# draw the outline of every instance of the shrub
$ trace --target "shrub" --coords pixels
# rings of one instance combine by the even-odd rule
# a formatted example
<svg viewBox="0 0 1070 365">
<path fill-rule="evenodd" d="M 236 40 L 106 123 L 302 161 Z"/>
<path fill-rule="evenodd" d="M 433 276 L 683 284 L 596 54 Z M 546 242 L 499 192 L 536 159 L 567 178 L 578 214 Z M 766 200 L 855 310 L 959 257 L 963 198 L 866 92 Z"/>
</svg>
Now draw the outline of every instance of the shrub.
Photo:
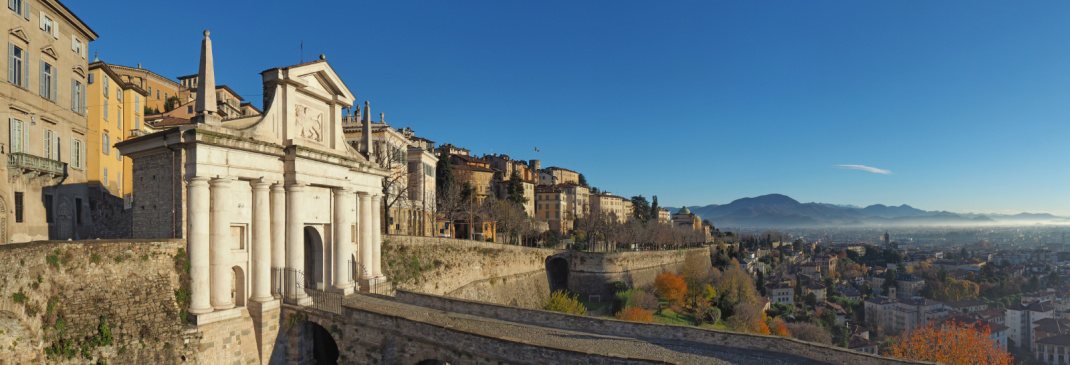
<svg viewBox="0 0 1070 365">
<path fill-rule="evenodd" d="M 687 286 L 682 276 L 665 271 L 667 272 L 659 273 L 655 279 L 655 286 L 658 297 L 664 300 L 675 303 L 680 303 L 687 291 Z"/>
<path fill-rule="evenodd" d="M 553 311 L 569 314 L 580 315 L 586 315 L 586 308 L 578 301 L 578 297 L 575 295 L 569 295 L 565 290 L 559 290 L 552 293 L 543 303 L 543 309 Z"/>
<path fill-rule="evenodd" d="M 629 321 L 642 322 L 649 323 L 653 322 L 653 313 L 636 307 L 629 307 L 621 311 L 616 313 L 615 316 L 618 319 Z"/>
</svg>

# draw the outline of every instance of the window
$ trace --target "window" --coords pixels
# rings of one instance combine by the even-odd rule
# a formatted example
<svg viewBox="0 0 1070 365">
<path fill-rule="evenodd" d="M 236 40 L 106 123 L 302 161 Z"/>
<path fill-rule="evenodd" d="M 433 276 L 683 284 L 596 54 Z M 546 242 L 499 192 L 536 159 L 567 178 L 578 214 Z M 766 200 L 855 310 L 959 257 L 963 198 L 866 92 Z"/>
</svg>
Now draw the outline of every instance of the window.
<svg viewBox="0 0 1070 365">
<path fill-rule="evenodd" d="M 169 99 L 169 95 L 168 93 L 164 93 L 164 100 L 167 101 L 165 100 Z"/>
<path fill-rule="evenodd" d="M 102 182 L 105 187 L 106 187 L 109 185 L 108 172 L 109 172 L 107 167 L 103 167 L 103 175 Z"/>
<path fill-rule="evenodd" d="M 25 142 L 28 138 L 28 130 L 25 122 L 13 118 L 9 118 L 10 153 L 21 153 L 25 152 Z"/>
<path fill-rule="evenodd" d="M 193 107 L 194 106 L 191 105 L 187 106 L 187 114 L 193 114 Z"/>
<path fill-rule="evenodd" d="M 84 166 L 83 163 L 83 158 L 84 154 L 83 149 L 83 145 L 82 141 L 72 138 L 71 143 L 71 154 L 70 163 L 72 168 L 80 169 Z"/>
<path fill-rule="evenodd" d="M 28 72 L 28 68 L 25 63 L 27 59 L 26 51 L 9 42 L 9 67 L 8 78 L 9 82 L 24 88 L 28 88 L 28 81 L 29 77 Z"/>
<path fill-rule="evenodd" d="M 83 44 L 76 36 L 72 35 L 72 51 L 83 57 L 85 57 L 84 48 Z"/>
<path fill-rule="evenodd" d="M 122 89 L 118 89 L 116 94 L 117 100 L 117 102 L 118 100 L 121 104 L 123 100 L 123 91 Z"/>
<path fill-rule="evenodd" d="M 82 199 L 80 198 L 76 198 L 75 201 L 76 219 L 76 223 L 79 225 L 83 224 L 82 223 Z"/>
<path fill-rule="evenodd" d="M 122 189 L 122 175 L 121 171 L 119 172 L 117 172 L 117 179 L 116 177 L 117 187 L 120 192 Z"/>
<path fill-rule="evenodd" d="M 121 161 L 122 160 L 122 156 L 120 151 L 117 149 L 116 148 L 116 153 L 115 155 L 117 160 Z"/>
<path fill-rule="evenodd" d="M 103 118 L 106 122 L 108 119 L 108 101 L 109 100 L 105 99 L 103 105 Z M 106 80 L 108 79 L 103 79 Z"/>
<path fill-rule="evenodd" d="M 135 113 L 141 113 L 142 111 L 140 107 L 140 97 L 137 95 L 135 95 Z"/>
<path fill-rule="evenodd" d="M 105 155 L 110 155 L 110 148 L 111 146 L 110 141 L 110 137 L 107 133 L 103 133 L 105 134 L 102 134 L 102 153 Z"/>
<path fill-rule="evenodd" d="M 28 14 L 28 9 L 25 9 L 28 4 L 24 4 L 24 0 L 9 0 L 8 3 L 9 9 L 20 15 Z"/>
<path fill-rule="evenodd" d="M 46 212 L 46 223 L 53 223 L 54 221 L 53 198 L 53 196 L 49 194 L 45 194 L 43 197 L 43 201 Z"/>
<path fill-rule="evenodd" d="M 159 101 L 160 97 L 160 93 L 159 90 L 156 90 L 156 97 Z"/>
<path fill-rule="evenodd" d="M 104 97 L 108 97 L 109 95 L 109 88 L 110 80 L 107 76 L 102 79 L 103 83 L 103 93 Z"/>
<path fill-rule="evenodd" d="M 40 18 L 40 28 L 48 34 L 53 36 L 53 38 L 58 38 L 58 24 L 56 23 L 50 18 L 41 13 Z"/>
<path fill-rule="evenodd" d="M 135 124 L 133 129 L 136 130 L 140 130 L 140 118 L 135 116 Z"/>
<path fill-rule="evenodd" d="M 40 95 L 50 100 L 55 101 L 57 100 L 57 84 L 56 71 L 54 66 L 42 60 L 40 62 Z"/>
<path fill-rule="evenodd" d="M 83 84 L 76 79 L 72 79 L 71 97 L 71 109 L 79 114 L 85 114 L 85 89 Z"/>
<path fill-rule="evenodd" d="M 123 114 L 121 109 L 119 109 L 117 115 L 117 125 L 118 129 L 121 133 L 123 126 Z"/>
<path fill-rule="evenodd" d="M 15 217 L 16 223 L 22 223 L 24 218 L 23 213 L 23 207 L 24 209 L 23 200 L 23 192 L 14 192 L 15 206 Z"/>
<path fill-rule="evenodd" d="M 52 144 L 54 133 L 53 131 L 45 129 L 43 132 L 42 156 L 49 159 L 53 159 L 53 148 Z"/>
</svg>

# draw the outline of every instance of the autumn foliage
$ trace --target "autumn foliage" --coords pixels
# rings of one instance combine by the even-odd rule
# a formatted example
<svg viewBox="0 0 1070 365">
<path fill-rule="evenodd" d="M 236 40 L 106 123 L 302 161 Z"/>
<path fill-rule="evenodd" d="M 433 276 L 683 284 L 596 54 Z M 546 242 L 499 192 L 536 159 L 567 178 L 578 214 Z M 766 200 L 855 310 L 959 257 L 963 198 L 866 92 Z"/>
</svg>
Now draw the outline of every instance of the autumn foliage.
<svg viewBox="0 0 1070 365">
<path fill-rule="evenodd" d="M 655 279 L 655 286 L 658 297 L 664 300 L 674 303 L 681 303 L 687 291 L 687 285 L 684 280 L 683 276 L 671 273 L 666 271 L 658 274 Z"/>
<path fill-rule="evenodd" d="M 586 309 L 583 304 L 578 301 L 578 295 L 569 295 L 569 293 L 563 290 L 559 290 L 554 292 L 543 302 L 543 309 L 553 311 L 577 315 L 586 315 Z"/>
<path fill-rule="evenodd" d="M 956 322 L 952 322 L 941 325 L 931 323 L 926 327 L 920 328 L 904 336 L 888 350 L 887 355 L 897 357 L 914 360 L 938 362 L 949 365 L 971 365 L 975 364 L 1008 365 L 1014 364 L 1011 356 L 989 338 L 991 332 L 988 327 L 977 328 L 964 326 Z"/>
<path fill-rule="evenodd" d="M 771 334 L 778 336 L 786 337 L 790 337 L 791 335 L 784 320 L 778 317 L 771 320 L 768 326 Z"/>
<path fill-rule="evenodd" d="M 617 313 L 616 313 L 615 317 L 622 320 L 649 323 L 653 322 L 653 316 L 652 312 L 644 310 L 640 308 L 634 307 L 629 307 Z"/>
</svg>

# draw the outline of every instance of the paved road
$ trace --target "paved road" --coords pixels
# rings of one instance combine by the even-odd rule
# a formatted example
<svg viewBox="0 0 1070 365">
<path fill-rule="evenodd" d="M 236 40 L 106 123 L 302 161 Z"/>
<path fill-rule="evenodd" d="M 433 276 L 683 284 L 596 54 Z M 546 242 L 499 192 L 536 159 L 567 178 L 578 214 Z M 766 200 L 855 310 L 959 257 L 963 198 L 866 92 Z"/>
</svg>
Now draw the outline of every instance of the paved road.
<svg viewBox="0 0 1070 365">
<path fill-rule="evenodd" d="M 365 295 L 352 295 L 345 298 L 344 306 L 385 315 L 399 315 L 421 322 L 501 339 L 518 339 L 524 342 L 577 351 L 601 354 L 606 363 L 614 363 L 613 359 L 625 357 L 647 359 L 679 364 L 826 364 L 806 359 L 789 357 L 782 354 L 750 351 L 733 348 L 677 341 L 666 341 L 660 342 L 641 338 L 616 336 L 536 326 L 421 307 Z"/>
</svg>

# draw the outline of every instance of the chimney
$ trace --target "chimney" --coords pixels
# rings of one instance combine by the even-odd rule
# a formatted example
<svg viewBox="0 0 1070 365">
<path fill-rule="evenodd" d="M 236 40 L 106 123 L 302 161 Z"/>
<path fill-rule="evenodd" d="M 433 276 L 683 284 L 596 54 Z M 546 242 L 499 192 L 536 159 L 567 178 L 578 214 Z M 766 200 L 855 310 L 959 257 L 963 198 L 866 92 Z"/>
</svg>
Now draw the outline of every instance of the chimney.
<svg viewBox="0 0 1070 365">
<path fill-rule="evenodd" d="M 202 123 L 216 125 L 220 124 L 221 120 L 216 113 L 217 111 L 215 88 L 214 65 L 211 41 L 209 37 L 210 32 L 205 29 L 202 44 L 200 63 L 198 75 L 199 83 L 197 87 L 197 95 L 195 105 L 195 115 L 192 121 L 195 123 Z"/>
<path fill-rule="evenodd" d="M 362 133 L 361 138 L 363 151 L 368 159 L 371 160 L 374 151 L 371 142 L 371 136 L 370 103 L 366 100 L 363 113 L 362 124 Z"/>
</svg>

